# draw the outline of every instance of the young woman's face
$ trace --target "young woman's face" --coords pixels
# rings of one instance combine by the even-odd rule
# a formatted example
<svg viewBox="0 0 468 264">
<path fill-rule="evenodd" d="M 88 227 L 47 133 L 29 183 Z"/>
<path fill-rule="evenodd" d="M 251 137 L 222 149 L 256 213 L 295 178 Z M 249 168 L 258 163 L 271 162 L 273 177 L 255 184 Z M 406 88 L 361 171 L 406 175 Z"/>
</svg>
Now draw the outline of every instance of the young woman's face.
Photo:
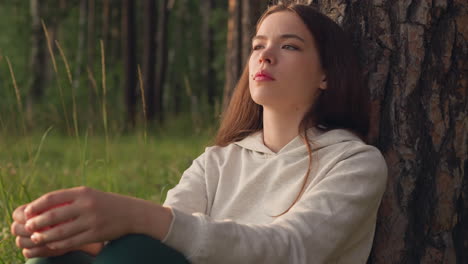
<svg viewBox="0 0 468 264">
<path fill-rule="evenodd" d="M 292 12 L 282 11 L 267 16 L 261 24 L 252 42 L 252 53 L 249 62 L 249 87 L 252 99 L 259 105 L 283 111 L 300 111 L 304 112 L 309 110 L 319 92 L 319 89 L 326 89 L 326 78 L 320 64 L 319 55 L 315 46 L 313 37 L 299 16 Z"/>
</svg>

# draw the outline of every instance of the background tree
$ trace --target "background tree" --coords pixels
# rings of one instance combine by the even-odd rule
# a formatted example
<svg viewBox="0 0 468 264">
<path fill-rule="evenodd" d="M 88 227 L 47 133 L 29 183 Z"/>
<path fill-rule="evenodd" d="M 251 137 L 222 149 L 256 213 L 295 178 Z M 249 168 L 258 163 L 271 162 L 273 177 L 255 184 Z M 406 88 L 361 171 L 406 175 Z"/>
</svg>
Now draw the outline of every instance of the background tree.
<svg viewBox="0 0 468 264">
<path fill-rule="evenodd" d="M 87 27 L 87 34 L 86 41 L 87 39 L 86 50 L 86 68 L 87 84 L 88 112 L 88 117 L 90 121 L 92 118 L 96 114 L 98 102 L 97 98 L 98 98 L 97 86 L 94 74 L 94 70 L 95 44 L 95 0 L 88 0 L 87 7 L 87 19 L 86 23 Z M 88 127 L 93 127 L 93 124 L 89 122 Z"/>
<path fill-rule="evenodd" d="M 88 0 L 80 0 L 79 23 L 78 45 L 76 53 L 75 66 L 76 64 L 74 75 L 76 78 L 73 79 L 73 89 L 76 90 L 79 88 L 83 66 L 83 56 L 85 48 L 86 34 L 86 23 L 88 10 L 87 5 Z"/>
<path fill-rule="evenodd" d="M 229 0 L 229 10 L 227 44 L 227 49 L 225 69 L 226 69 L 224 93 L 223 103 L 223 107 L 226 107 L 231 97 L 234 88 L 240 76 L 250 54 L 251 46 L 251 39 L 255 31 L 255 25 L 262 11 L 264 11 L 269 1 L 261 0 L 256 0 L 252 1 L 246 0 Z"/>
<path fill-rule="evenodd" d="M 242 55 L 241 42 L 242 38 L 241 25 L 241 18 L 242 14 L 241 1 L 239 0 L 229 0 L 229 11 L 228 26 L 226 63 L 225 66 L 226 69 L 225 82 L 223 104 L 223 108 L 226 107 L 232 95 L 232 93 L 237 81 L 241 74 L 242 60 Z"/>
<path fill-rule="evenodd" d="M 352 35 L 359 52 L 367 83 L 370 88 L 372 97 L 372 133 L 369 140 L 382 150 L 389 168 L 388 186 L 379 213 L 373 251 L 369 263 L 468 263 L 468 94 L 467 84 L 468 68 L 468 3 L 464 1 L 392 1 L 370 0 L 363 1 L 319 0 L 315 1 L 321 10 L 343 26 Z"/>
<path fill-rule="evenodd" d="M 157 64 L 156 73 L 156 78 L 155 97 L 150 106 L 148 114 L 150 120 L 156 117 L 160 123 L 164 120 L 164 110 L 163 106 L 164 92 L 165 77 L 166 77 L 168 49 L 167 50 L 168 27 L 168 17 L 169 13 L 168 4 L 168 0 L 160 0 L 159 3 L 157 39 L 157 51 L 156 60 Z"/>
<path fill-rule="evenodd" d="M 214 29 L 212 23 L 212 11 L 215 7 L 215 0 L 201 0 L 200 11 L 202 15 L 202 42 L 204 54 L 203 55 L 203 60 L 201 69 L 204 86 L 207 92 L 207 97 L 209 105 L 214 105 L 216 100 L 216 87 L 215 89 L 216 81 L 216 73 L 214 69 Z"/>
<path fill-rule="evenodd" d="M 134 128 L 136 121 L 137 88 L 136 86 L 137 80 L 137 70 L 136 55 L 135 51 L 136 47 L 135 21 L 134 10 L 135 3 L 131 0 L 124 0 L 122 8 L 123 12 L 123 30 L 124 52 L 125 78 L 125 99 L 127 111 L 127 125 Z"/>
<path fill-rule="evenodd" d="M 27 105 L 27 115 L 30 122 L 32 118 L 33 105 L 39 101 L 40 101 L 44 93 L 44 78 L 46 69 L 45 65 L 46 51 L 46 46 L 44 34 L 41 23 L 41 6 L 38 0 L 30 0 L 30 7 L 32 27 L 31 38 L 31 53 L 30 60 L 31 76 L 29 84 L 29 93 Z"/>
<path fill-rule="evenodd" d="M 151 115 L 147 115 L 146 118 L 150 120 L 154 117 L 154 109 L 155 87 L 155 67 L 156 59 L 155 55 L 156 51 L 155 39 L 156 19 L 156 2 L 152 0 L 145 0 L 143 5 L 144 21 L 143 44 L 143 84 L 145 91 L 145 96 L 147 104 L 151 106 L 152 110 Z M 146 112 L 148 113 L 149 107 L 147 106 Z"/>
<path fill-rule="evenodd" d="M 104 42 L 107 92 L 106 101 L 112 111 L 107 112 L 111 125 L 121 131 L 123 127 L 131 127 L 138 122 L 134 116 L 142 116 L 141 108 L 136 106 L 140 101 L 136 66 L 141 65 L 147 93 L 154 91 L 154 96 L 147 95 L 149 117 L 158 121 L 175 114 L 187 115 L 194 105 L 203 116 L 212 116 L 214 105 L 221 101 L 225 72 L 227 2 L 210 0 L 203 2 L 212 6 L 204 8 L 199 0 L 153 1 L 146 2 L 156 6 L 152 15 L 135 16 L 131 26 L 127 25 L 131 22 L 130 9 L 122 7 L 132 4 L 134 9 L 143 10 L 143 2 L 118 0 L 109 1 L 81 0 L 66 1 L 62 0 L 53 0 L 47 5 L 31 5 L 34 1 L 13 0 L 0 3 L 0 23 L 4 23 L 0 43 L 0 56 L 10 58 L 16 74 L 16 80 L 21 92 L 34 102 L 33 89 L 47 95 L 47 103 L 37 100 L 37 104 L 29 104 L 30 113 L 37 113 L 35 127 L 47 127 L 51 124 L 62 131 L 65 126 L 63 114 L 73 112 L 71 105 L 73 93 L 80 111 L 86 110 L 86 114 L 78 113 L 80 127 L 93 133 L 102 128 L 101 104 L 102 100 L 101 80 L 102 76 L 100 41 Z M 42 27 L 36 30 L 32 27 L 33 19 L 29 12 L 37 6 L 41 8 L 41 14 L 35 16 L 36 21 L 44 20 L 49 32 L 49 37 L 57 62 L 59 74 L 55 74 L 50 61 Z M 15 103 L 14 89 L 0 89 L 0 111 L 12 112 L 12 123 L 17 123 Z M 74 82 L 72 86 L 69 85 L 62 59 L 55 46 L 56 39 L 60 43 L 69 63 Z M 12 80 L 8 71 L 1 70 L 0 79 Z M 40 53 L 40 44 L 44 50 L 44 63 L 38 62 Z M 58 81 L 63 89 L 63 96 L 58 92 Z M 154 89 L 150 88 L 149 83 L 154 83 Z M 149 49 L 151 38 L 154 43 Z M 167 8 L 157 8 L 163 4 Z M 130 32 L 134 37 L 126 37 Z M 36 74 L 32 71 L 33 67 L 37 70 Z M 155 30 L 148 27 L 160 27 Z M 154 36 L 148 36 L 152 30 Z M 154 63 L 151 55 L 154 51 Z M 147 68 L 154 65 L 154 70 Z"/>
</svg>

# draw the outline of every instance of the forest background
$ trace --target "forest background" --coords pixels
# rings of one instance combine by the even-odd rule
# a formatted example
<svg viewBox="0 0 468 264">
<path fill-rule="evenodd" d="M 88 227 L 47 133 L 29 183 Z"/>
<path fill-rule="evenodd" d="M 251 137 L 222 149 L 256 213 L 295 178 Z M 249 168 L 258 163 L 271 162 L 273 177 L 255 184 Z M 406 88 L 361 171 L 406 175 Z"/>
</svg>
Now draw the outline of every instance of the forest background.
<svg viewBox="0 0 468 264">
<path fill-rule="evenodd" d="M 175 185 L 184 171 L 212 140 L 217 128 L 220 116 L 230 97 L 248 57 L 255 23 L 270 1 L 264 0 L 143 0 L 139 1 L 123 0 L 5 0 L 0 3 L 0 263 L 23 263 L 24 259 L 9 232 L 12 211 L 18 206 L 28 202 L 49 191 L 81 185 L 139 197 L 159 203 L 163 203 L 167 190 Z M 363 68 L 364 78 L 371 92 L 372 108 L 371 132 L 367 141 L 382 150 L 389 168 L 388 186 L 380 208 L 373 248 L 368 263 L 468 263 L 468 2 L 461 0 L 297 0 L 303 3 L 315 5 L 349 32 Z"/>
</svg>

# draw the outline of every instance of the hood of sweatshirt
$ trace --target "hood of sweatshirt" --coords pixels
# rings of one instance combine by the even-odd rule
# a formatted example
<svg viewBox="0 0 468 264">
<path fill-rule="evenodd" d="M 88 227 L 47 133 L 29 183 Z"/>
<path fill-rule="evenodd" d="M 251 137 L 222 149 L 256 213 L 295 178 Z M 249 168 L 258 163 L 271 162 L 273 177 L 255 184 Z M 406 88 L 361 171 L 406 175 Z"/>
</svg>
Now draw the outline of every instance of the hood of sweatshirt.
<svg viewBox="0 0 468 264">
<path fill-rule="evenodd" d="M 297 136 L 276 153 L 271 150 L 264 144 L 263 135 L 263 130 L 256 132 L 239 141 L 234 143 L 235 144 L 243 148 L 256 152 L 273 156 L 282 154 L 293 155 L 299 155 L 301 156 L 307 153 L 307 147 L 305 143 L 299 135 Z M 307 131 L 308 138 L 313 152 L 314 151 L 332 145 L 350 141 L 354 141 L 363 142 L 356 134 L 344 129 L 335 129 L 324 132 L 316 128 L 312 128 Z"/>
</svg>

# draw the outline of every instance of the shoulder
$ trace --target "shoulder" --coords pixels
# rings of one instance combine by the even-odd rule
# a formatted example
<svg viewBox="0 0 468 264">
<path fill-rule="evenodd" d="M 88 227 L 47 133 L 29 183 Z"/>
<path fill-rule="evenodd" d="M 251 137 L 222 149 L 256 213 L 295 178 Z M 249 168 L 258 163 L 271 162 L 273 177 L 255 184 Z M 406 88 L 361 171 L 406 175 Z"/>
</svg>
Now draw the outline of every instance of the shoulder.
<svg viewBox="0 0 468 264">
<path fill-rule="evenodd" d="M 219 146 L 215 145 L 206 147 L 204 153 L 202 154 L 206 160 L 210 160 L 217 159 L 215 160 L 225 159 L 230 156 L 238 154 L 243 149 L 235 143 L 231 143 L 226 146 Z"/>
<path fill-rule="evenodd" d="M 387 166 L 384 157 L 379 149 L 372 145 L 367 144 L 356 135 L 348 130 L 342 129 L 335 129 L 323 133 L 311 140 L 311 144 L 315 146 L 316 150 L 327 156 L 331 159 L 333 159 L 338 163 L 349 160 L 357 162 L 357 164 L 351 163 L 357 166 L 364 166 L 370 169 L 374 168 L 386 172 Z"/>
</svg>

